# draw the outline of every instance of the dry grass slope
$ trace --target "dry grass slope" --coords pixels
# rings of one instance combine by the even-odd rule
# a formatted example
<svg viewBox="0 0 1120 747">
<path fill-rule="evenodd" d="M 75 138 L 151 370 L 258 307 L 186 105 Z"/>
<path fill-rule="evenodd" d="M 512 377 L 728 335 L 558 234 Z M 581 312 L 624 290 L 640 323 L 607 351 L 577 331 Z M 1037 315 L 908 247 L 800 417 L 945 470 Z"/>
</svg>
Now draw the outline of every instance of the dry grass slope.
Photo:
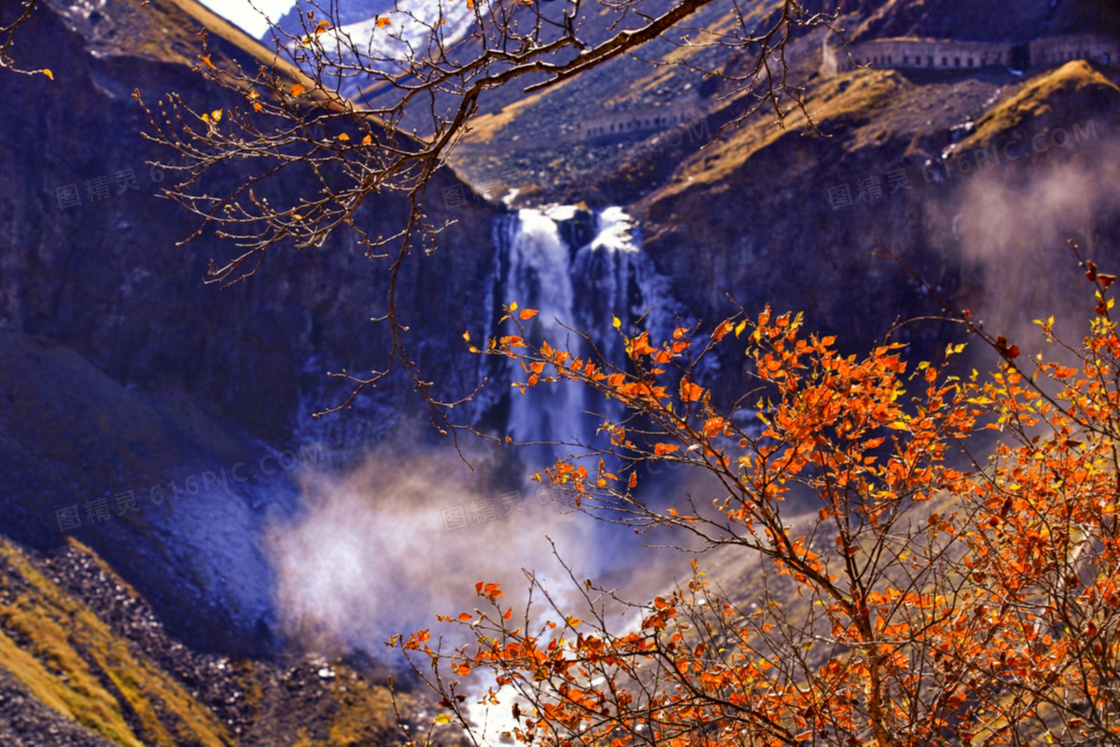
<svg viewBox="0 0 1120 747">
<path fill-rule="evenodd" d="M 231 745 L 231 735 L 205 706 L 194 699 L 182 686 L 152 663 L 134 652 L 129 642 L 114 634 L 107 623 L 41 573 L 19 549 L 7 542 L 0 543 L 0 649 L 5 666 L 42 702 L 106 738 L 123 745 Z"/>
</svg>

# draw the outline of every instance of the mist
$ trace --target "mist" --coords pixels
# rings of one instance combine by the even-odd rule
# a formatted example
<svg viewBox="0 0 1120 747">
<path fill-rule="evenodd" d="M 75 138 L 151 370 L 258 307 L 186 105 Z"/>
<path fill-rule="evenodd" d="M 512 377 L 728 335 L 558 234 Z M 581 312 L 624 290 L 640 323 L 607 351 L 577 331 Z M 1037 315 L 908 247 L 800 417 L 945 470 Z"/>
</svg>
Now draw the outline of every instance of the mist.
<svg viewBox="0 0 1120 747">
<path fill-rule="evenodd" d="M 1055 315 L 1057 333 L 1071 343 L 1083 337 L 1094 311 L 1093 286 L 1086 280 L 1068 240 L 1076 241 L 1084 258 L 1095 260 L 1103 272 L 1116 272 L 1118 254 L 1115 242 L 1117 224 L 1120 219 L 1120 194 L 1099 187 L 1114 182 L 1120 174 L 1120 144 L 1096 141 L 1072 146 L 1069 154 L 1053 155 L 1039 166 L 1013 165 L 975 177 L 967 184 L 950 210 L 958 217 L 956 237 L 948 240 L 976 270 L 972 288 L 966 288 L 965 300 L 976 317 L 985 321 L 988 330 L 1004 334 L 1026 351 L 1037 352 L 1043 343 L 1034 319 Z"/>
<path fill-rule="evenodd" d="M 529 582 L 522 569 L 533 571 L 547 584 L 552 595 L 576 614 L 580 601 L 566 572 L 552 553 L 549 537 L 577 579 L 607 580 L 638 603 L 665 582 L 668 567 L 687 567 L 687 558 L 678 552 L 645 549 L 631 531 L 570 511 L 558 501 L 559 494 L 530 483 L 516 493 L 485 490 L 487 480 L 470 471 L 453 451 L 419 451 L 405 457 L 372 453 L 347 473 L 307 472 L 300 477 L 302 508 L 291 517 L 273 519 L 266 534 L 267 551 L 276 579 L 276 596 L 282 635 L 298 648 L 336 656 L 355 649 L 384 661 L 392 654 L 383 644 L 392 635 L 431 627 L 433 636 L 455 634 L 455 626 L 439 625 L 436 615 L 454 615 L 488 605 L 475 591 L 476 582 L 501 583 L 506 594 L 501 601 L 521 612 Z M 485 498 L 493 498 L 494 516 L 488 520 L 470 509 Z"/>
</svg>

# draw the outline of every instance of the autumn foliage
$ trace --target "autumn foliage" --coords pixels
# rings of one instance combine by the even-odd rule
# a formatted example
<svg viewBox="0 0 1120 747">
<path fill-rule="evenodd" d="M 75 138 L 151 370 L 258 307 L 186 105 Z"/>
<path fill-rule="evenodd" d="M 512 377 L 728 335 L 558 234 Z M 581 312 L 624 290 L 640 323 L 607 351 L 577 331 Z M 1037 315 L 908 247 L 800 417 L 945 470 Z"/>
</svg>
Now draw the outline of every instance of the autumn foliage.
<svg viewBox="0 0 1120 747">
<path fill-rule="evenodd" d="M 608 509 L 639 527 L 668 526 L 692 536 L 703 549 L 738 547 L 757 563 L 759 583 L 750 589 L 716 589 L 694 560 L 688 581 L 635 609 L 632 625 L 614 631 L 603 611 L 611 595 L 591 582 L 577 582 L 587 611 L 576 620 L 533 581 L 552 618 L 506 608 L 496 584 L 479 584 L 482 608 L 445 621 L 469 629 L 474 645 L 447 652 L 424 631 L 396 642 L 442 699 L 443 719 L 467 722 L 461 678 L 482 669 L 493 687 L 484 699 L 510 709 L 512 739 L 550 745 L 744 745 L 1107 744 L 1120 742 L 1120 585 L 1117 511 L 1120 343 L 1107 294 L 1111 279 L 1090 269 L 1097 312 L 1082 346 L 1067 346 L 1053 336 L 1053 319 L 1037 322 L 1055 357 L 1029 356 L 960 315 L 960 320 L 1001 355 L 999 368 L 989 376 L 953 374 L 963 346 L 950 346 L 943 363 L 908 365 L 899 344 L 884 344 L 862 358 L 839 354 L 834 339 L 805 333 L 800 317 L 763 313 L 726 320 L 709 333 L 682 327 L 664 341 L 624 334 L 628 360 L 623 368 L 528 340 L 532 312 L 508 310 L 511 333 L 490 342 L 488 352 L 520 361 L 527 397 L 539 386 L 588 386 L 626 405 L 626 421 L 602 423 L 612 443 L 596 458 L 561 461 L 539 478 L 560 487 L 581 510 Z M 701 471 L 719 485 L 713 501 L 654 511 L 641 499 L 638 466 L 645 460 L 676 461 Z M 756 387 L 728 408 L 695 378 L 701 359 L 726 344 L 744 348 Z"/>
</svg>

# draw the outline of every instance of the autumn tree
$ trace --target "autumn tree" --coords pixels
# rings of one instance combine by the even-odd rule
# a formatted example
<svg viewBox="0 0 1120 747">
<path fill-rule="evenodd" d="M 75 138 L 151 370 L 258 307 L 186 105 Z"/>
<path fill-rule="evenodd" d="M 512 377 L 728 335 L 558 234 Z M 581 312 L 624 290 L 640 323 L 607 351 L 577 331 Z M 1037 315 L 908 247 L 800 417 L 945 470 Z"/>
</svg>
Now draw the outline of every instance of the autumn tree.
<svg viewBox="0 0 1120 747">
<path fill-rule="evenodd" d="M 740 314 L 709 331 L 681 327 L 667 340 L 652 340 L 647 332 L 623 335 L 629 360 L 620 365 L 533 340 L 531 309 L 506 315 L 511 328 L 485 351 L 520 363 L 526 395 L 544 386 L 585 386 L 626 405 L 627 417 L 602 422 L 611 443 L 558 462 L 538 478 L 563 490 L 573 509 L 621 520 L 639 529 L 666 527 L 694 539 L 694 550 L 745 553 L 755 571 L 744 588 L 717 588 L 694 559 L 687 579 L 646 604 L 630 604 L 634 616 L 621 629 L 605 615 L 609 605 L 625 601 L 591 582 L 570 578 L 583 597 L 583 610 L 568 610 L 532 575 L 530 605 L 516 610 L 504 604 L 497 584 L 479 583 L 480 607 L 443 620 L 466 629 L 474 643 L 452 650 L 430 629 L 393 640 L 441 699 L 441 721 L 456 720 L 477 741 L 466 706 L 468 675 L 484 678 L 485 701 L 510 709 L 511 736 L 524 743 L 553 745 L 1006 744 L 1112 744 L 1120 740 L 1120 548 L 1118 544 L 1120 345 L 1109 289 L 1114 279 L 1085 262 L 1097 307 L 1084 343 L 1070 347 L 1054 336 L 1052 319 L 1037 321 L 1051 356 L 1030 356 L 959 312 L 958 321 L 999 354 L 1001 365 L 988 377 L 953 373 L 960 345 L 949 345 L 944 362 L 907 365 L 901 344 L 887 342 L 863 357 L 839 354 L 834 338 L 807 334 L 800 315 Z M 661 511 L 642 498 L 640 464 L 676 462 L 709 479 L 704 501 L 688 499 Z M 719 346 L 743 349 L 756 385 L 728 406 L 697 382 L 698 365 Z M 980 434 L 998 436 L 990 456 L 979 456 Z M 757 428 L 742 426 L 746 407 Z"/>
</svg>

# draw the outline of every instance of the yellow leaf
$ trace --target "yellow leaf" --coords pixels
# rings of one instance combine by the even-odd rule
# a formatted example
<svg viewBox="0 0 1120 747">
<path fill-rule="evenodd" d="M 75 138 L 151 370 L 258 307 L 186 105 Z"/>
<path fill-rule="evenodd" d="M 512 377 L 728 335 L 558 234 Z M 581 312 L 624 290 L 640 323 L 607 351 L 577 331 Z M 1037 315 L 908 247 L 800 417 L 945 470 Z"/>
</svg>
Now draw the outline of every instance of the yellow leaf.
<svg viewBox="0 0 1120 747">
<path fill-rule="evenodd" d="M 42 69 L 40 72 L 46 76 L 51 80 L 53 81 L 54 79 L 53 73 L 49 68 L 47 69 Z"/>
<path fill-rule="evenodd" d="M 746 322 L 747 321 L 743 320 L 736 326 L 734 332 L 737 339 L 746 328 Z"/>
<path fill-rule="evenodd" d="M 391 24 L 391 19 L 387 16 L 382 16 L 378 18 L 376 23 L 378 28 L 382 28 Z"/>
<path fill-rule="evenodd" d="M 223 114 L 223 109 L 216 109 L 209 114 L 214 122 L 220 122 L 222 118 Z"/>
<path fill-rule="evenodd" d="M 518 307 L 518 303 L 514 302 L 509 305 L 509 310 L 512 312 L 517 311 Z"/>
<path fill-rule="evenodd" d="M 349 141 L 350 139 L 349 135 L 345 133 L 343 133 L 339 135 L 337 139 L 341 141 Z"/>
<path fill-rule="evenodd" d="M 439 714 L 434 720 L 436 724 L 448 724 L 450 721 L 450 717 L 446 714 Z"/>
<path fill-rule="evenodd" d="M 465 341 L 469 343 L 470 341 L 470 335 L 469 331 L 465 331 L 462 336 Z"/>
<path fill-rule="evenodd" d="M 619 329 L 622 324 L 621 320 L 615 315 L 612 319 L 612 324 L 614 328 Z"/>
</svg>

